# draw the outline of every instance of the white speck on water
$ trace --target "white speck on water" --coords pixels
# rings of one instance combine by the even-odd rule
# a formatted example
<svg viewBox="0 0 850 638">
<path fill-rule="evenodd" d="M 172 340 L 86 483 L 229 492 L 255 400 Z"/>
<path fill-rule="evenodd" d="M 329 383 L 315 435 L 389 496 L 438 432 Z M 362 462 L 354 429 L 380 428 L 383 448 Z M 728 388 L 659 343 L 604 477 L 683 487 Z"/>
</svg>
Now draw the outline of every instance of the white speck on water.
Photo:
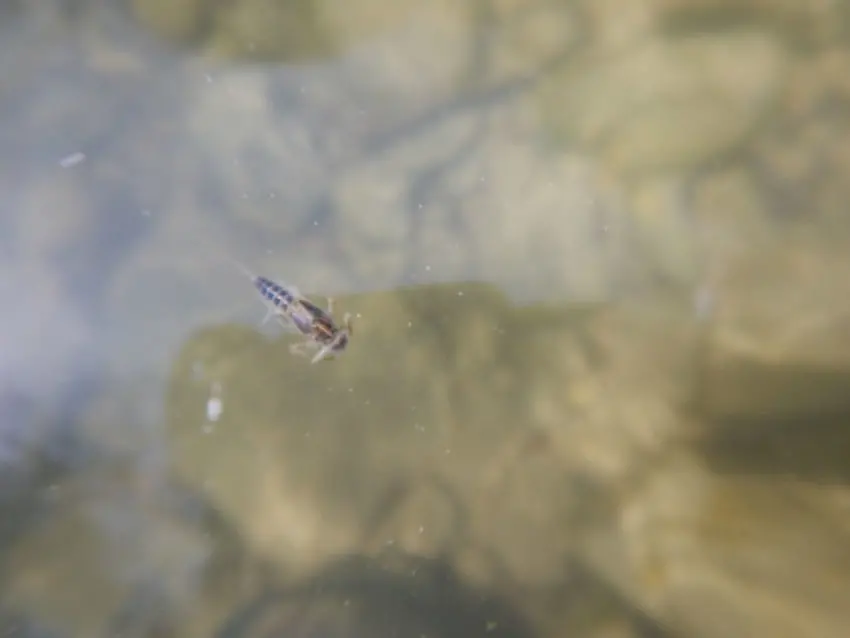
<svg viewBox="0 0 850 638">
<path fill-rule="evenodd" d="M 151 214 L 150 210 L 147 209 L 143 209 L 139 212 L 144 216 L 149 217 Z"/>
<path fill-rule="evenodd" d="M 313 225 L 317 227 L 319 224 L 318 220 L 314 220 L 313 223 Z"/>
<path fill-rule="evenodd" d="M 424 527 L 419 525 L 418 532 L 421 535 L 424 531 Z"/>
<path fill-rule="evenodd" d="M 204 77 L 208 84 L 213 82 L 213 77 L 208 73 L 204 73 Z"/>
<path fill-rule="evenodd" d="M 425 271 L 429 271 L 431 270 L 431 266 L 430 265 L 426 265 L 425 267 Z"/>
<path fill-rule="evenodd" d="M 214 426 L 208 423 L 203 426 L 202 427 L 202 432 L 205 434 L 211 434 L 214 430 Z"/>
<path fill-rule="evenodd" d="M 423 204 L 421 203 L 418 204 L 418 209 L 422 210 L 421 209 L 423 208 Z"/>
<path fill-rule="evenodd" d="M 221 400 L 217 395 L 221 388 L 216 382 L 211 389 L 214 394 L 207 401 L 207 421 L 218 421 L 221 416 L 221 414 L 224 410 L 224 405 Z"/>
<path fill-rule="evenodd" d="M 63 168 L 70 168 L 79 164 L 86 160 L 86 156 L 81 152 L 75 152 L 65 157 L 60 160 L 59 165 Z"/>
<path fill-rule="evenodd" d="M 408 325 L 407 323 L 408 328 L 412 327 L 412 321 L 408 321 Z"/>
<path fill-rule="evenodd" d="M 462 296 L 464 295 L 463 291 L 458 291 L 457 294 L 458 296 Z"/>
<path fill-rule="evenodd" d="M 223 412 L 223 402 L 217 397 L 210 397 L 207 403 L 207 417 L 208 421 L 215 422 L 220 418 Z"/>
</svg>

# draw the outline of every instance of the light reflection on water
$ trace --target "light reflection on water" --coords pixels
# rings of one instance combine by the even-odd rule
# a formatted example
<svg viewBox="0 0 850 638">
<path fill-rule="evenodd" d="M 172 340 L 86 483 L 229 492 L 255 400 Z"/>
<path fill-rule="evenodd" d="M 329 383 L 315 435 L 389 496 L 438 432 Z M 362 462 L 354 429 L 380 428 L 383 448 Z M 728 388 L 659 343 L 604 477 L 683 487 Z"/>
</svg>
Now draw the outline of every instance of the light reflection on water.
<svg viewBox="0 0 850 638">
<path fill-rule="evenodd" d="M 757 8 L 735 30 L 706 9 L 707 36 L 689 39 L 690 15 L 665 22 L 667 7 L 613 14 L 607 3 L 428 3 L 348 8 L 329 0 L 297 4 L 283 21 L 250 17 L 251 4 L 234 2 L 199 21 L 214 26 L 192 38 L 162 39 L 131 21 L 130 5 L 166 32 L 168 17 L 142 3 L 85 2 L 2 9 L 0 71 L 0 294 L 4 300 L 0 368 L 0 588 L 0 626 L 59 635 L 390 636 L 400 627 L 427 635 L 739 636 L 748 624 L 764 635 L 831 635 L 843 625 L 846 511 L 841 466 L 828 472 L 834 491 L 808 471 L 827 447 L 843 449 L 849 361 L 824 342 L 842 330 L 846 226 L 834 204 L 844 193 L 784 167 L 770 112 L 797 117 L 820 88 L 797 80 L 790 29 L 816 43 L 832 38 L 814 11 Z M 337 301 L 358 317 L 350 353 L 314 368 L 288 354 L 289 339 L 266 325 L 248 282 L 226 258 Z M 797 424 L 825 416 L 808 412 L 815 396 L 834 426 L 813 429 L 805 447 L 784 429 L 759 451 L 737 430 L 766 414 L 778 394 Z M 789 165 L 827 165 L 839 176 L 843 157 L 815 130 Z M 772 219 L 779 183 L 813 205 L 812 221 Z M 813 602 L 788 582 L 791 573 L 821 595 Z M 781 294 L 786 283 L 808 292 L 791 306 Z M 807 537 L 821 539 L 808 564 L 798 549 Z M 747 472 L 771 479 L 756 486 L 735 482 Z M 773 621 L 769 600 L 779 600 L 789 615 Z M 817 65 L 830 96 L 830 59 Z M 826 131 L 842 122 L 830 109 L 820 124 Z M 773 326 L 777 307 L 792 319 Z"/>
</svg>

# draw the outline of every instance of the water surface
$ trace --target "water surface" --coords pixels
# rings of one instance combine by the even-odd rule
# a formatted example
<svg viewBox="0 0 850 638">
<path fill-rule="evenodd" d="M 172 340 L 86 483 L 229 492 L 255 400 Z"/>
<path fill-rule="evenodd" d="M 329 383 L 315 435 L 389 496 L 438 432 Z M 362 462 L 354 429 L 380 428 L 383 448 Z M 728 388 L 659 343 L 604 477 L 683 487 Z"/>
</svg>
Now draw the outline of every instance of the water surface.
<svg viewBox="0 0 850 638">
<path fill-rule="evenodd" d="M 230 3 L 83 0 L 3 6 L 0 47 L 0 289 L 4 296 L 0 398 L 1 622 L 36 635 L 81 636 L 389 636 L 405 630 L 437 636 L 840 636 L 846 623 L 847 530 L 846 449 L 850 357 L 847 352 L 847 167 L 846 10 L 813 3 L 643 2 L 397 2 L 328 0 Z M 233 259 L 355 315 L 355 335 L 346 356 L 314 367 L 289 353 L 294 337 L 261 323 L 263 308 Z"/>
</svg>

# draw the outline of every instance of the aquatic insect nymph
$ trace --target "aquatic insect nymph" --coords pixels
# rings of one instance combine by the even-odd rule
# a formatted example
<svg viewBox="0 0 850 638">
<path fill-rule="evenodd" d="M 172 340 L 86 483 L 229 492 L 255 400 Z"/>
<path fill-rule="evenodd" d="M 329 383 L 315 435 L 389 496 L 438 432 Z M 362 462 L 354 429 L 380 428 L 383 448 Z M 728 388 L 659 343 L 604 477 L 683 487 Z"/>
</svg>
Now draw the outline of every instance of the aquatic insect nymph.
<svg viewBox="0 0 850 638">
<path fill-rule="evenodd" d="M 307 299 L 293 286 L 288 286 L 274 281 L 266 277 L 255 275 L 245 266 L 239 262 L 231 259 L 251 280 L 268 309 L 262 323 L 273 317 L 285 328 L 292 330 L 307 338 L 304 342 L 291 345 L 290 350 L 294 355 L 309 356 L 310 350 L 319 349 L 310 361 L 316 363 L 330 356 L 340 353 L 346 349 L 353 331 L 351 313 L 346 313 L 340 326 L 335 323 L 332 317 L 333 302 L 332 298 L 327 298 L 327 310 L 322 309 Z"/>
</svg>

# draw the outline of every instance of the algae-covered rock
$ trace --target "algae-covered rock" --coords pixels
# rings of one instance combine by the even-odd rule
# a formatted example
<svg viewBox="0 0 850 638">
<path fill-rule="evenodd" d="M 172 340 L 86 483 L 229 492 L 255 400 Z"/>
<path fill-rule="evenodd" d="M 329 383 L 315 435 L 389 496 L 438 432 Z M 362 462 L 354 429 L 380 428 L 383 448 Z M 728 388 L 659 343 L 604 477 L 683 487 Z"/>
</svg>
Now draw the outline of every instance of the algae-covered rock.
<svg viewBox="0 0 850 638">
<path fill-rule="evenodd" d="M 212 10 L 214 3 L 203 0 L 132 0 L 132 7 L 135 17 L 140 23 L 167 38 L 179 41 L 188 41 L 198 36 L 207 19 L 208 12 Z"/>
<path fill-rule="evenodd" d="M 569 62 L 563 70 L 546 79 L 540 92 L 541 107 L 552 131 L 570 143 L 577 143 L 619 170 L 631 173 L 697 166 L 741 144 L 751 132 L 779 90 L 783 74 L 783 52 L 768 34 L 752 31 L 642 41 L 614 56 L 591 52 Z"/>
<path fill-rule="evenodd" d="M 518 314 L 492 289 L 475 285 L 455 285 L 336 301 L 341 310 L 356 312 L 354 336 L 347 352 L 337 359 L 312 366 L 305 360 L 291 356 L 286 338 L 268 340 L 249 327 L 225 326 L 205 330 L 186 344 L 174 369 L 168 399 L 168 421 L 177 473 L 192 484 L 199 486 L 230 519 L 238 521 L 254 548 L 295 570 L 317 565 L 329 555 L 355 547 L 392 512 L 382 511 L 405 486 L 434 486 L 438 491 L 418 501 L 426 511 L 441 510 L 440 499 L 467 501 L 461 494 L 481 490 L 481 466 L 490 466 L 511 435 L 525 427 L 524 389 L 548 360 L 525 357 L 523 333 L 553 329 L 570 318 L 547 318 L 547 313 Z M 393 543 L 427 525 L 429 538 L 436 530 L 431 525 L 453 528 L 460 523 L 450 505 L 444 522 L 423 517 L 420 507 L 405 522 L 407 530 L 397 528 L 382 540 Z M 456 538 L 438 532 L 426 553 L 448 551 Z M 221 402 L 221 416 L 210 422 L 205 413 L 210 398 Z M 448 484 L 448 492 L 440 492 L 440 484 Z"/>
<path fill-rule="evenodd" d="M 188 616 L 209 628 L 210 617 L 198 619 L 191 610 L 200 610 L 204 598 L 202 578 L 214 547 L 223 547 L 213 539 L 212 529 L 202 530 L 167 505 L 171 495 L 148 477 L 135 472 L 133 468 L 90 464 L 86 469 L 61 478 L 42 488 L 37 504 L 40 515 L 23 538 L 4 551 L 4 573 L 1 587 L 3 603 L 28 614 L 50 627 L 61 629 L 60 635 L 111 635 L 119 622 L 126 631 L 143 633 L 171 625 L 188 612 Z M 200 634 L 187 632 L 180 635 L 195 636 Z"/>
<path fill-rule="evenodd" d="M 227 58 L 235 57 L 273 61 L 292 62 L 327 57 L 335 52 L 335 47 L 327 38 L 317 18 L 314 0 L 299 0 L 283 2 L 279 0 L 239 0 L 231 3 L 222 3 L 217 5 L 214 19 L 215 29 L 207 43 L 207 49 L 213 56 Z"/>
<path fill-rule="evenodd" d="M 168 399 L 168 427 L 176 474 L 202 491 L 244 534 L 252 548 L 295 573 L 310 571 L 342 551 L 377 551 L 388 545 L 425 556 L 452 558 L 466 578 L 490 585 L 505 571 L 516 582 L 535 587 L 560 583 L 571 540 L 569 519 L 583 492 L 568 475 L 613 485 L 677 439 L 680 424 L 671 405 L 686 394 L 692 329 L 667 307 L 663 311 L 620 315 L 595 308 L 513 307 L 490 287 L 469 284 L 426 287 L 336 301 L 340 309 L 357 313 L 350 349 L 336 360 L 313 365 L 290 354 L 287 337 L 269 341 L 250 327 L 226 326 L 206 328 L 185 345 L 173 370 Z M 640 362 L 648 350 L 655 353 L 650 369 Z"/>
<path fill-rule="evenodd" d="M 845 107 L 831 105 L 846 104 L 850 96 L 850 82 L 846 70 L 850 64 L 850 50 L 842 46 L 823 48 L 813 55 L 798 59 L 792 68 L 776 112 L 768 129 L 754 143 L 752 164 L 762 190 L 775 216 L 781 219 L 812 220 L 820 224 L 825 235 L 841 234 L 846 237 L 850 231 L 846 209 L 850 188 L 843 176 L 850 172 L 850 156 L 846 151 L 850 137 L 850 128 Z"/>
<path fill-rule="evenodd" d="M 634 216 L 635 234 L 644 251 L 647 260 L 653 263 L 655 272 L 660 279 L 682 287 L 692 283 L 698 279 L 702 256 L 699 251 L 698 236 L 693 231 L 693 221 L 688 214 L 683 179 L 663 176 L 641 180 L 631 192 L 632 212 Z"/>
<path fill-rule="evenodd" d="M 757 248 L 730 264 L 718 280 L 714 292 L 716 309 L 707 340 L 702 369 L 701 406 L 713 417 L 766 422 L 822 416 L 845 411 L 850 407 L 850 311 L 847 301 L 850 297 L 850 262 L 840 236 L 831 246 L 797 237 L 777 245 Z"/>
<path fill-rule="evenodd" d="M 133 14 L 139 22 L 164 38 L 182 44 L 199 43 L 212 57 L 243 58 L 258 60 L 287 62 L 326 57 L 335 50 L 326 37 L 318 20 L 314 0 L 281 1 L 277 0 L 237 0 L 233 2 L 213 2 L 206 0 L 177 0 L 173 2 L 158 0 L 132 0 Z"/>
<path fill-rule="evenodd" d="M 759 24 L 777 31 L 790 46 L 807 48 L 826 45 L 842 37 L 845 8 L 839 3 L 813 2 L 799 2 L 795 0 L 657 0 L 652 3 L 657 6 L 659 24 L 663 29 L 678 32 L 686 31 L 700 32 L 710 28 L 731 29 L 750 24 Z"/>
<path fill-rule="evenodd" d="M 631 601 L 676 634 L 698 638 L 721 638 L 733 636 L 811 637 L 838 638 L 845 635 L 850 617 L 847 606 L 850 559 L 846 497 L 824 500 L 814 488 L 785 479 L 739 475 L 714 476 L 694 458 L 676 455 L 608 501 L 600 498 L 584 538 L 584 560 L 619 589 Z"/>
</svg>

